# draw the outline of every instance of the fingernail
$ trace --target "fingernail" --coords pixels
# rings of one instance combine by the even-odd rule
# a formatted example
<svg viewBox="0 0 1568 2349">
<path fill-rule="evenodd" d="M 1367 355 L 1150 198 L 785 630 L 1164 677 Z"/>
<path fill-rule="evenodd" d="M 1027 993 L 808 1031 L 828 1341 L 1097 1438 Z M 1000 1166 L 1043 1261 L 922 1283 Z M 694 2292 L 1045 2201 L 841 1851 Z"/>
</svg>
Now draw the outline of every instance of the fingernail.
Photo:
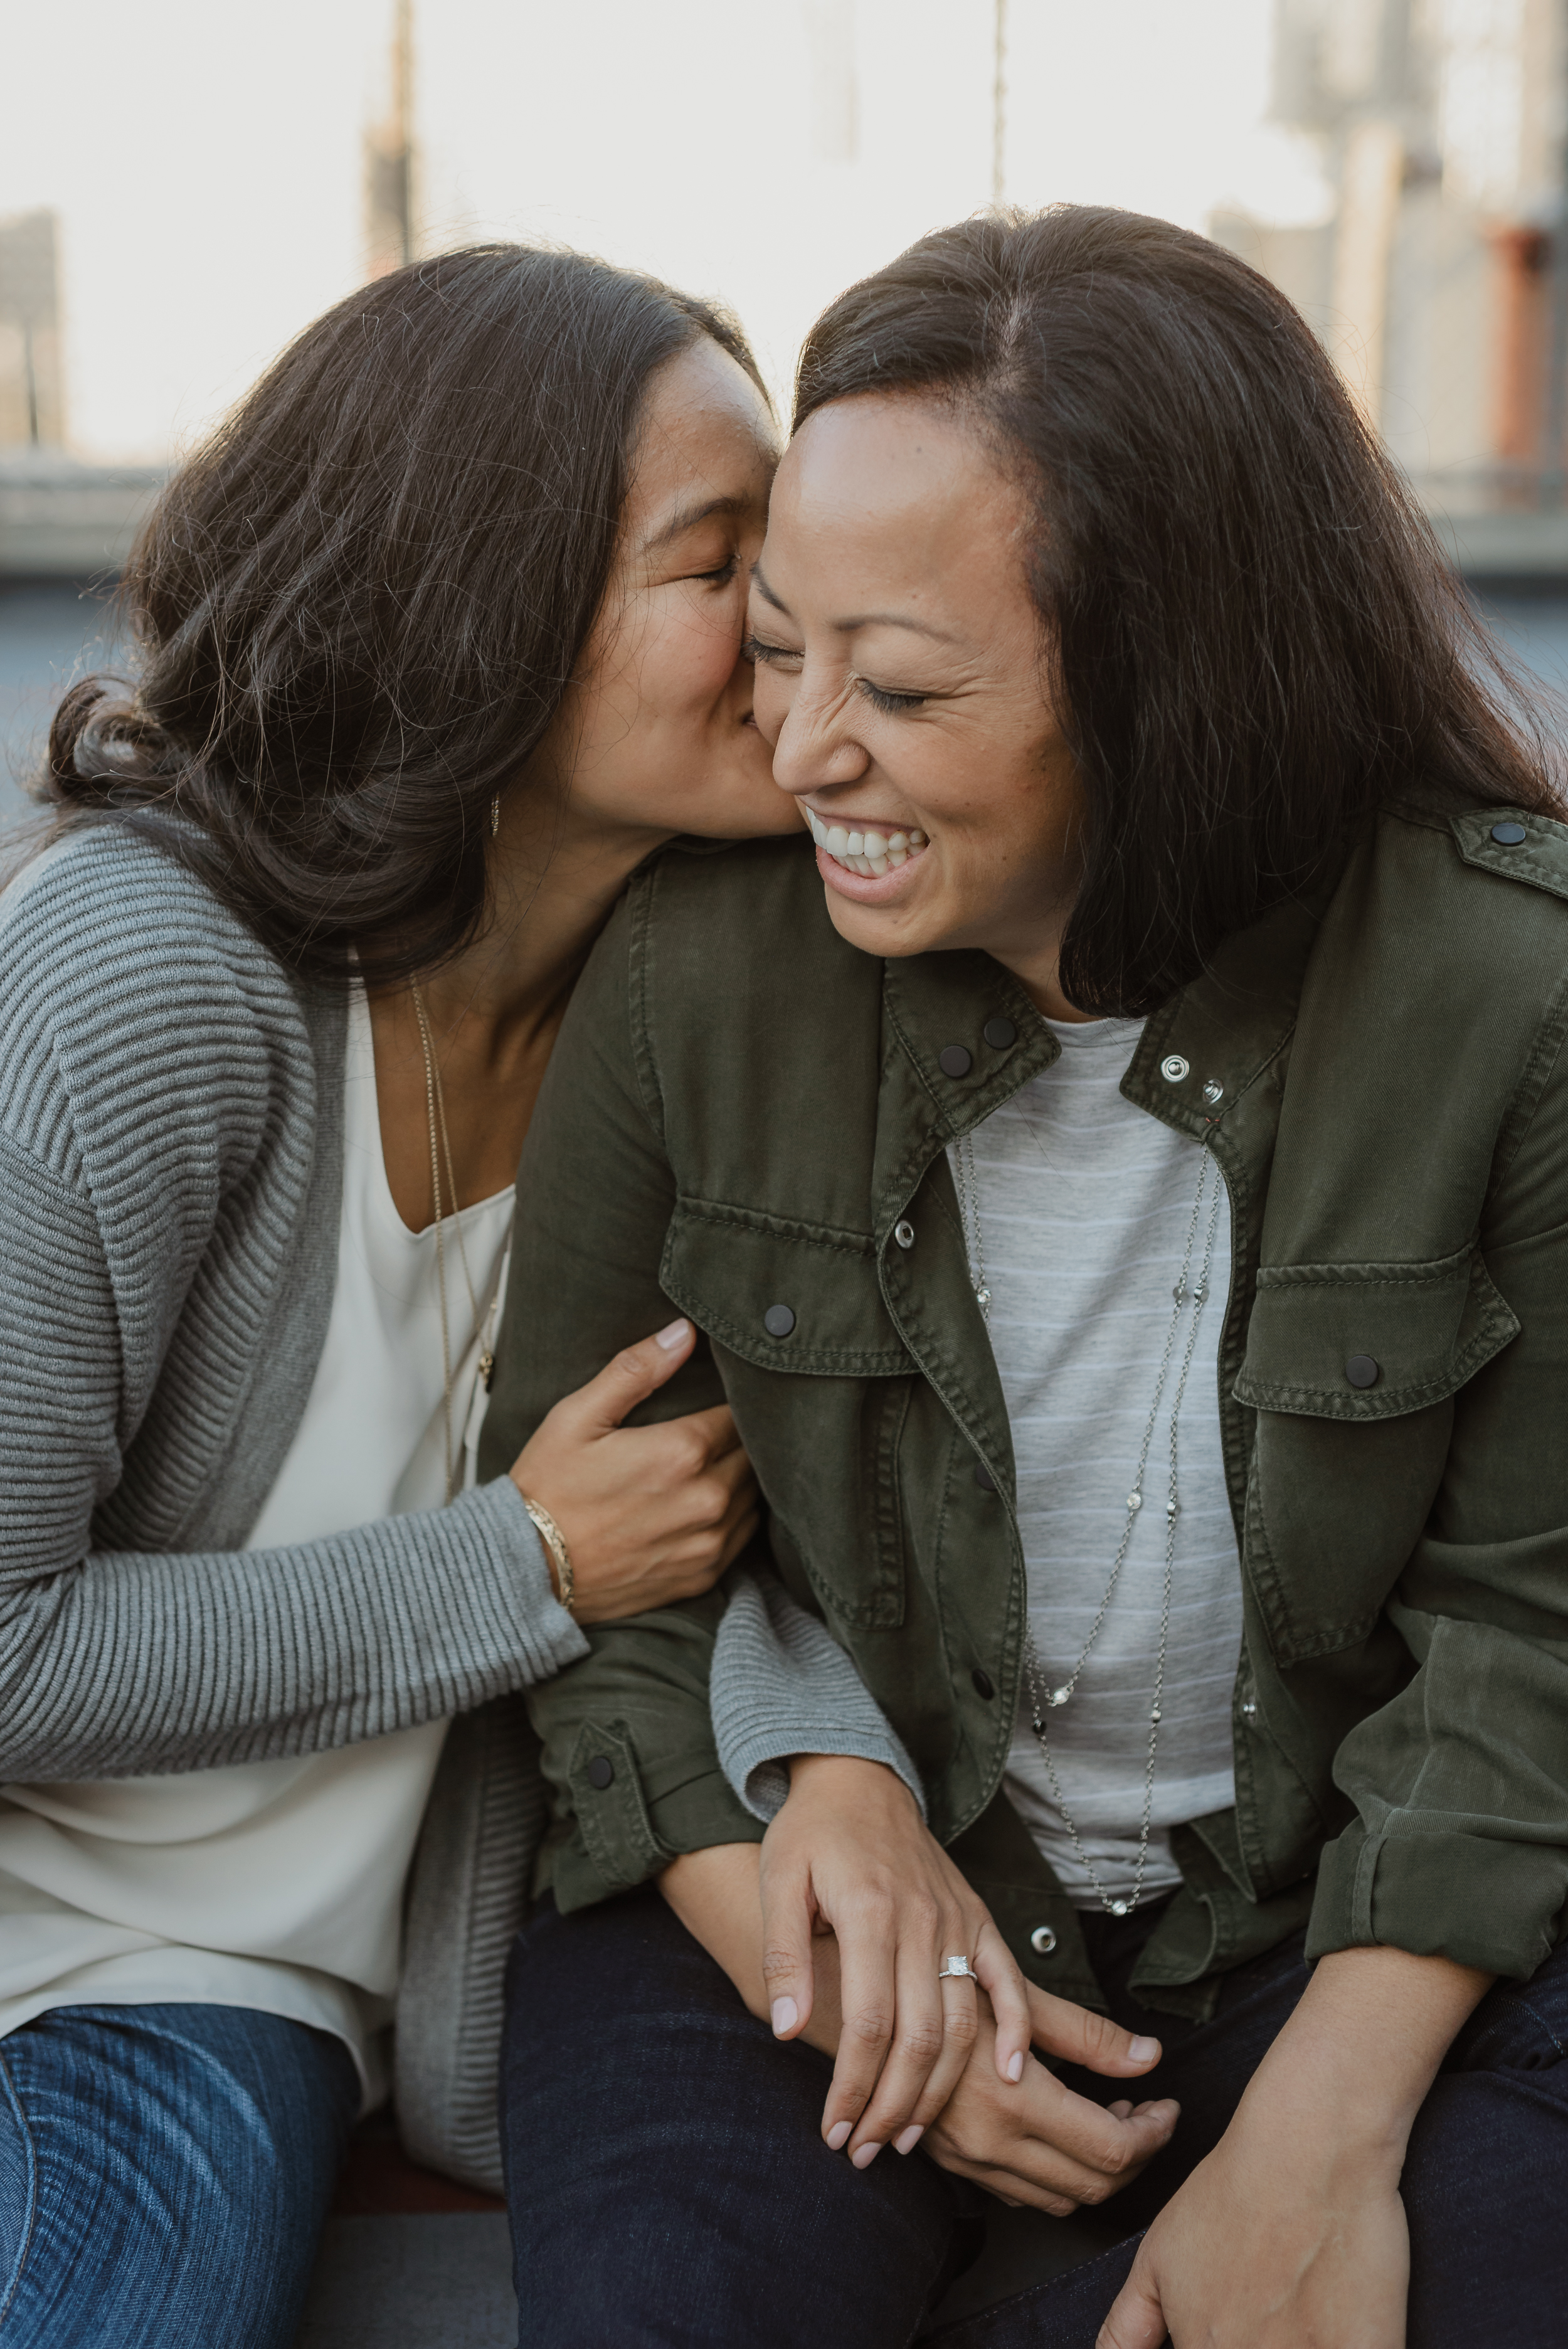
<svg viewBox="0 0 1568 2349">
<path fill-rule="evenodd" d="M 872 2141 L 859 2147 L 851 2157 L 852 2166 L 862 2171 L 876 2157 L 882 2148 L 878 2142 Z"/>
<path fill-rule="evenodd" d="M 688 1333 L 690 1325 L 685 1318 L 676 1319 L 656 1333 L 655 1342 L 664 1350 L 672 1350 L 682 1342 Z"/>
<path fill-rule="evenodd" d="M 851 2133 L 852 2123 L 845 2119 L 835 2125 L 829 2133 L 826 2141 L 830 2149 L 837 2151 L 842 2148 Z"/>
<path fill-rule="evenodd" d="M 893 2141 L 894 2149 L 901 2155 L 906 2155 L 913 2149 L 923 2133 L 924 2125 L 912 2123 Z"/>
<path fill-rule="evenodd" d="M 781 2035 L 794 2028 L 798 2021 L 799 2012 L 796 2001 L 787 1996 L 773 2001 L 771 2008 L 771 2024 L 775 2034 Z"/>
<path fill-rule="evenodd" d="M 1009 2060 L 1006 2069 L 1007 2078 L 1015 2084 L 1021 2079 L 1024 2064 L 1024 2054 L 1021 2050 L 1016 2052 Z"/>
<path fill-rule="evenodd" d="M 1153 2037 L 1134 2037 L 1130 2044 L 1129 2054 L 1131 2061 L 1146 2064 L 1152 2061 L 1160 2054 L 1160 2043 Z"/>
</svg>

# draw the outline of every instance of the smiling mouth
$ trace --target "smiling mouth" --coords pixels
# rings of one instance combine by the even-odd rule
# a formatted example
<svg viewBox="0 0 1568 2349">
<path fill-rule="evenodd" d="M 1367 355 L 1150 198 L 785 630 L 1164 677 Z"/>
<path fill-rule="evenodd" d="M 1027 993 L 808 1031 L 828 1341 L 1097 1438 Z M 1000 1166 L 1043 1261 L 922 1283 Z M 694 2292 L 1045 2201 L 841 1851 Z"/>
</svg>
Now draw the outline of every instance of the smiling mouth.
<svg viewBox="0 0 1568 2349">
<path fill-rule="evenodd" d="M 802 809 L 816 845 L 848 871 L 867 877 L 881 876 L 902 866 L 928 844 L 927 836 L 922 829 L 883 831 L 873 827 L 854 827 L 827 823 L 808 805 Z"/>
</svg>

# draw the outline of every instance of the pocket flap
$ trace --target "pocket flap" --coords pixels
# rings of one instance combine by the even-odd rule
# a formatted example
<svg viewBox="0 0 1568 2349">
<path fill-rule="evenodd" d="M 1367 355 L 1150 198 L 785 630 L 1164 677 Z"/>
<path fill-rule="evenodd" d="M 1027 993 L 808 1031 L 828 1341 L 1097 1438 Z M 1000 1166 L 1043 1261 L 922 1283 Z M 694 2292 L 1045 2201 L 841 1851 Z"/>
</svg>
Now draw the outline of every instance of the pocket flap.
<svg viewBox="0 0 1568 2349">
<path fill-rule="evenodd" d="M 870 1236 L 838 1231 L 717 1203 L 679 1200 L 669 1228 L 661 1266 L 661 1286 L 672 1301 L 711 1338 L 748 1362 L 768 1369 L 861 1378 L 905 1376 L 915 1369 L 882 1300 L 874 1243 Z"/>
<path fill-rule="evenodd" d="M 1352 1421 L 1384 1420 L 1418 1410 L 1449 1397 L 1518 1333 L 1520 1323 L 1491 1282 L 1480 1253 L 1468 1247 L 1449 1257 L 1424 1263 L 1264 1268 L 1259 1271 L 1243 1363 L 1233 1390 L 1236 1400 L 1260 1410 Z"/>
</svg>

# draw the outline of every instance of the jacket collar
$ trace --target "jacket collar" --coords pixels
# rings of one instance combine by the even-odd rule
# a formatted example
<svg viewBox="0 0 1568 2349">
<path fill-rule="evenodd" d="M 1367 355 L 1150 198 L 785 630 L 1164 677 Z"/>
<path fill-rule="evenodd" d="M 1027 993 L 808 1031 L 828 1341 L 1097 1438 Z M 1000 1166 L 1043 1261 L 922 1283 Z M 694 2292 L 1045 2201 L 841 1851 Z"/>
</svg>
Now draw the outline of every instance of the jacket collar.
<svg viewBox="0 0 1568 2349">
<path fill-rule="evenodd" d="M 984 952 L 926 954 L 884 965 L 883 1002 L 892 1049 L 884 1059 L 874 1198 L 878 1230 L 896 1217 L 934 1156 L 973 1128 L 1058 1057 L 1061 1047 L 1018 980 Z M 1211 1141 L 1290 1039 L 1310 952 L 1335 882 L 1284 903 L 1222 946 L 1210 968 L 1150 1016 L 1121 1087 L 1124 1096 L 1167 1125 L 1200 1140 Z M 1001 1047 L 986 1041 L 986 1026 L 999 1020 L 1012 1024 L 1016 1040 Z M 967 1053 L 968 1068 L 943 1064 L 943 1054 Z"/>
</svg>

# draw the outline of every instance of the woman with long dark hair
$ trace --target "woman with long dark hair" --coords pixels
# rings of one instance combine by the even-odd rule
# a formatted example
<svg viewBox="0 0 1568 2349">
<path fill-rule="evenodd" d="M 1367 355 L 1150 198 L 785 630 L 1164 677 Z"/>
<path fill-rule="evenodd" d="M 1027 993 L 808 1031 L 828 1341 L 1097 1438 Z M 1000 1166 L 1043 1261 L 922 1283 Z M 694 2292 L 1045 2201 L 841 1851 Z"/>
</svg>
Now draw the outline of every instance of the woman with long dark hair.
<svg viewBox="0 0 1568 2349">
<path fill-rule="evenodd" d="M 593 260 L 498 244 L 424 262 L 348 299 L 304 334 L 161 499 L 123 583 L 136 647 L 131 687 L 88 678 L 66 696 L 50 738 L 46 820 L 0 903 L 0 2329 L 8 2344 L 288 2343 L 347 2126 L 377 2085 L 395 2002 L 398 2120 L 413 2153 L 460 2178 L 493 2185 L 501 1961 L 523 1905 L 542 1812 L 521 1691 L 586 1651 L 583 1627 L 707 1590 L 756 1523 L 755 1489 L 726 1407 L 624 1427 L 692 1350 L 691 1325 L 661 1310 L 492 1477 L 475 1483 L 474 1451 L 497 1341 L 519 1147 L 573 980 L 628 872 L 671 834 L 751 835 L 797 823 L 771 785 L 740 644 L 775 451 L 769 406 L 739 331 L 710 307 Z"/>
<path fill-rule="evenodd" d="M 1554 2340 L 1568 2278 L 1568 1967 L 1560 1941 L 1568 1891 L 1568 838 L 1544 748 L 1408 497 L 1289 303 L 1213 244 L 1136 216 L 1068 208 L 937 233 L 833 304 L 810 335 L 750 605 L 758 722 L 816 843 L 738 845 L 702 875 L 667 856 L 639 874 L 583 975 L 527 1146 L 509 1325 L 483 1443 L 502 1458 L 551 1401 L 538 1361 L 569 1377 L 671 1302 L 705 1333 L 665 1405 L 729 1402 L 759 1477 L 782 1593 L 744 1579 L 731 1599 L 593 1630 L 590 1655 L 529 1698 L 557 1799 L 546 1899 L 522 1929 L 510 1971 L 505 2133 L 525 2337 L 561 2349 L 615 2341 L 1002 2344 L 1360 2349 Z M 838 1734 L 831 1692 L 749 1738 L 707 1686 L 797 1642 L 808 1619 L 850 1655 L 905 1745 L 933 1829 L 1030 1977 L 1038 2060 L 1002 2066 L 962 1940 L 932 1971 L 975 2051 L 954 2087 L 901 2127 L 842 2049 L 899 2038 L 908 2003 L 896 1962 L 825 1937 L 792 1805 Z M 944 2295 L 998 2200 L 1017 2209 L 1013 2298 L 984 2313 Z M 879 1870 L 877 1768 L 841 1758 L 837 1838 Z"/>
</svg>

